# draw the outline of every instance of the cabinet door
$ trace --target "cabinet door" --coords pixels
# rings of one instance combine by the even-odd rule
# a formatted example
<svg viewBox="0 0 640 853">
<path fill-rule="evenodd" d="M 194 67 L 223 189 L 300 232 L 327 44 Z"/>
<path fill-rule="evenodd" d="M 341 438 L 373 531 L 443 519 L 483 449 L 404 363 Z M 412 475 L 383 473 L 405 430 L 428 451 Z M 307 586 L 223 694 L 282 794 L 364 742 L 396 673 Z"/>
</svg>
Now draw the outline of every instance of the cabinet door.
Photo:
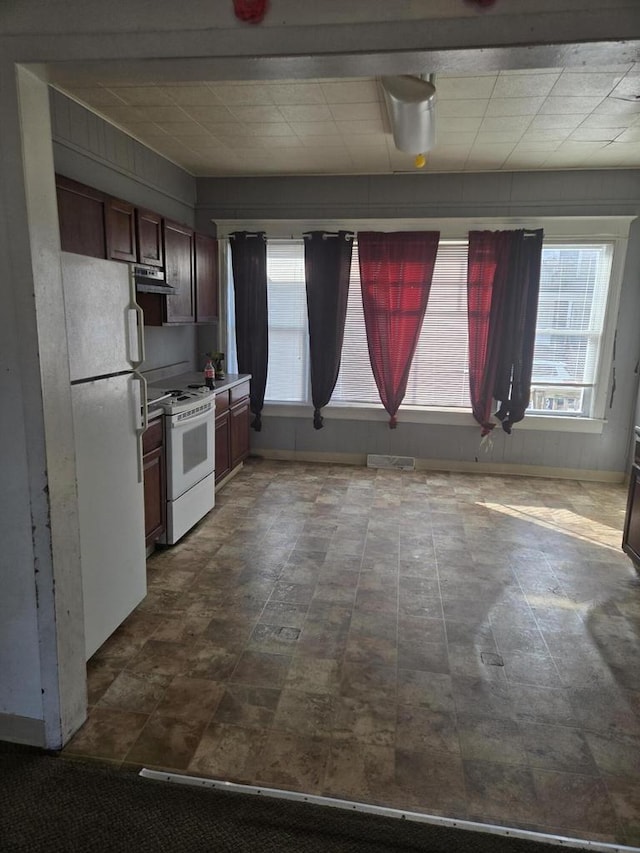
<svg viewBox="0 0 640 853">
<path fill-rule="evenodd" d="M 227 475 L 231 469 L 230 458 L 230 425 L 229 412 L 226 411 L 216 417 L 215 424 L 215 482 L 217 483 Z"/>
<path fill-rule="evenodd" d="M 163 448 L 161 447 L 144 456 L 143 460 L 144 482 L 145 539 L 145 543 L 147 547 L 157 540 L 165 530 L 165 517 L 166 509 L 165 496 L 166 492 L 165 481 L 164 456 Z"/>
<path fill-rule="evenodd" d="M 164 531 L 166 526 L 166 492 L 163 419 L 161 417 L 152 421 L 143 435 L 143 455 L 145 522 L 145 539 L 147 547 L 157 540 Z"/>
<path fill-rule="evenodd" d="M 108 257 L 112 260 L 131 262 L 137 261 L 137 256 L 135 232 L 135 209 L 131 203 L 110 197 L 107 204 L 107 237 Z"/>
<path fill-rule="evenodd" d="M 632 468 L 629 486 L 628 499 L 623 538 L 623 549 L 637 564 L 640 563 L 640 468 L 636 464 Z"/>
<path fill-rule="evenodd" d="M 193 273 L 193 231 L 185 226 L 164 220 L 163 225 L 165 272 L 167 282 L 175 288 L 174 293 L 166 296 L 166 323 L 195 323 L 195 301 Z"/>
<path fill-rule="evenodd" d="M 154 212 L 138 208 L 135 213 L 138 262 L 145 265 L 161 268 L 163 264 L 162 237 L 162 218 Z"/>
<path fill-rule="evenodd" d="M 218 249 L 217 240 L 207 235 L 195 234 L 195 270 L 196 292 L 196 317 L 198 322 L 211 322 L 217 320 L 218 316 Z"/>
<path fill-rule="evenodd" d="M 61 247 L 65 251 L 103 259 L 107 259 L 106 226 L 106 197 L 103 193 L 56 174 L 56 185 Z"/>
<path fill-rule="evenodd" d="M 249 431 L 250 415 L 249 398 L 244 399 L 229 409 L 230 419 L 230 437 L 231 459 L 231 468 L 233 468 L 246 458 L 249 454 Z"/>
</svg>

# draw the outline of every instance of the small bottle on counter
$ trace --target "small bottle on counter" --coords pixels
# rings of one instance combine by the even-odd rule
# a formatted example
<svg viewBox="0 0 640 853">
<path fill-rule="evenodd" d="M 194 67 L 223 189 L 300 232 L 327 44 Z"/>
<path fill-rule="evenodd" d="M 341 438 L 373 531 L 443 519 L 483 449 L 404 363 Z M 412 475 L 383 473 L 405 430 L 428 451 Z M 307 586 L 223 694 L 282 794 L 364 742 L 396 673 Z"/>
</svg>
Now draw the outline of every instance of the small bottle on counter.
<svg viewBox="0 0 640 853">
<path fill-rule="evenodd" d="M 205 385 L 210 389 L 214 389 L 215 368 L 212 362 L 211 358 L 208 358 L 204 370 L 204 375 Z"/>
</svg>

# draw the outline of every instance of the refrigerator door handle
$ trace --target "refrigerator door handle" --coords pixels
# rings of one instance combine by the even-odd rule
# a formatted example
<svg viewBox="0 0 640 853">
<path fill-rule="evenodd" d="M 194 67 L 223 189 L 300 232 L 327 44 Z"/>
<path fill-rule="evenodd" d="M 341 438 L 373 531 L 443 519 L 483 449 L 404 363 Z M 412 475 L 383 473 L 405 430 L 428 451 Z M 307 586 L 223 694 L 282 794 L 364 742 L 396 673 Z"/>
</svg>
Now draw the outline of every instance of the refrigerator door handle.
<svg viewBox="0 0 640 853">
<path fill-rule="evenodd" d="M 145 358 L 144 333 L 144 314 L 142 309 L 136 300 L 136 286 L 132 268 L 129 273 L 129 292 L 130 300 L 128 312 L 128 333 L 130 360 L 131 366 L 135 370 L 141 366 Z M 135 324 L 135 330 L 132 328 Z"/>
<path fill-rule="evenodd" d="M 138 482 L 143 483 L 144 474 L 143 465 L 143 435 L 148 426 L 148 409 L 147 382 L 145 377 L 137 371 L 133 370 L 133 377 L 139 382 L 140 392 L 140 398 L 139 402 L 141 410 L 141 421 L 137 421 L 140 425 L 136 428 L 137 444 Z"/>
</svg>

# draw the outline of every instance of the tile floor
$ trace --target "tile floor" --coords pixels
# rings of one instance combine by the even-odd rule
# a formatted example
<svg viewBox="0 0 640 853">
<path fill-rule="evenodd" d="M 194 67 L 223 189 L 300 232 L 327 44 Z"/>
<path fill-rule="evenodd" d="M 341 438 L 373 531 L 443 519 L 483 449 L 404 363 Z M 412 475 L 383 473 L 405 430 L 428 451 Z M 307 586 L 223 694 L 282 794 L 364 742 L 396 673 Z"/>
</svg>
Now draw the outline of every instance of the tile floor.
<svg viewBox="0 0 640 853">
<path fill-rule="evenodd" d="M 89 662 L 90 716 L 64 752 L 131 765 L 142 765 L 600 841 L 640 845 L 640 581 L 620 546 L 626 488 L 592 483 L 267 462 L 255 460 L 219 493 L 216 509 L 175 547 L 157 552 L 148 561 L 149 592 L 145 600 Z"/>
</svg>

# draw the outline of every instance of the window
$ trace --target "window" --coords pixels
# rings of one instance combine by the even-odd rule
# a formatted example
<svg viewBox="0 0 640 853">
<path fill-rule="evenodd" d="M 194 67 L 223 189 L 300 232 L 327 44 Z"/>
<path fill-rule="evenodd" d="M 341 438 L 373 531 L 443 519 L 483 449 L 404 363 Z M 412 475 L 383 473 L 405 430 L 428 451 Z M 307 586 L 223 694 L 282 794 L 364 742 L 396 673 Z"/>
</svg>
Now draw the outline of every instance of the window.
<svg viewBox="0 0 640 853">
<path fill-rule="evenodd" d="M 305 278 L 304 273 L 304 246 L 302 240 L 269 241 L 267 245 L 267 291 L 269 326 L 268 333 L 269 356 L 265 400 L 295 402 L 306 401 L 309 396 L 309 353 Z"/>
<path fill-rule="evenodd" d="M 543 249 L 530 413 L 593 417 L 596 385 L 600 366 L 605 317 L 614 246 L 613 241 L 574 241 L 546 239 Z M 466 275 L 467 271 L 467 241 L 441 239 L 425 318 L 409 379 L 403 407 L 469 409 Z M 267 402 L 310 402 L 307 316 L 304 274 L 304 246 L 302 240 L 268 240 L 267 255 L 269 328 L 269 362 L 266 395 Z M 348 305 L 341 368 L 331 403 L 342 405 L 381 405 L 369 362 L 363 315 L 356 240 L 353 251 Z"/>
<path fill-rule="evenodd" d="M 591 413 L 593 397 L 599 363 L 607 296 L 614 246 L 610 243 L 547 244 L 543 248 L 530 412 L 553 412 L 586 416 Z"/>
</svg>

